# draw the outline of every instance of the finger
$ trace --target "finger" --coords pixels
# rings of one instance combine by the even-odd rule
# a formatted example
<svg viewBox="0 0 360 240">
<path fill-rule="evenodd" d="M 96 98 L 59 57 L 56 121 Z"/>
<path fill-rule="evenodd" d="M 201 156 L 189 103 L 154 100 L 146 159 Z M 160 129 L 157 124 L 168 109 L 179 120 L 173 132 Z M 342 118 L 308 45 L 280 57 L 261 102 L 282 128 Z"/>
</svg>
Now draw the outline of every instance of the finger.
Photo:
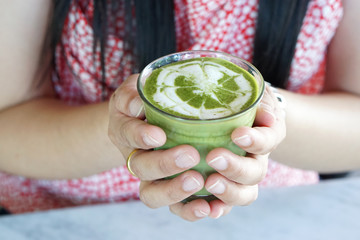
<svg viewBox="0 0 360 240">
<path fill-rule="evenodd" d="M 186 204 L 182 203 L 177 203 L 170 206 L 169 207 L 170 211 L 174 214 L 188 221 L 192 222 L 206 217 L 209 216 L 209 215 L 211 211 L 209 203 L 208 203 L 203 199 L 198 199 L 187 203 Z"/>
<path fill-rule="evenodd" d="M 270 127 L 274 124 L 276 120 L 275 112 L 276 99 L 272 92 L 270 88 L 270 86 L 266 86 L 263 97 L 257 109 L 256 118 L 255 116 L 254 126 L 265 126 Z"/>
<path fill-rule="evenodd" d="M 198 164 L 200 160 L 200 156 L 198 152 L 194 147 L 187 145 L 181 145 L 167 150 L 145 151 L 138 151 L 133 155 L 129 164 L 131 169 L 135 174 L 138 177 L 142 180 L 146 181 L 150 181 L 163 178 L 177 174 L 191 168 Z"/>
<path fill-rule="evenodd" d="M 115 114 L 110 114 L 108 134 L 113 143 L 117 146 L 125 146 L 135 148 L 149 149 L 161 146 L 166 143 L 166 135 L 162 129 L 156 126 L 151 125 L 137 118 L 129 117 L 121 113 Z"/>
<path fill-rule="evenodd" d="M 285 117 L 284 110 L 277 99 L 273 92 L 269 86 L 267 86 L 263 99 L 258 108 L 253 128 L 245 127 L 240 127 L 234 130 L 232 134 L 232 138 L 233 142 L 246 151 L 256 154 L 266 154 L 274 150 L 280 142 L 284 139 L 286 134 Z"/>
<path fill-rule="evenodd" d="M 286 99 L 278 92 L 282 89 L 278 89 L 268 86 L 267 86 L 265 90 L 263 98 L 257 110 L 257 114 L 254 122 L 254 126 L 265 126 L 269 127 L 273 126 L 276 122 L 284 122 L 286 114 Z"/>
<path fill-rule="evenodd" d="M 210 218 L 218 219 L 219 218 L 226 215 L 231 211 L 232 207 L 232 206 L 226 204 L 222 201 L 217 199 L 218 200 L 214 200 L 209 203 L 210 205 L 211 211 L 209 215 Z"/>
<path fill-rule="evenodd" d="M 146 205 L 151 208 L 156 208 L 171 205 L 179 202 L 185 199 L 203 188 L 204 180 L 201 174 L 192 170 L 190 170 L 183 173 L 175 178 L 169 180 L 147 181 L 141 181 L 140 186 L 140 198 L 142 202 Z"/>
<path fill-rule="evenodd" d="M 232 133 L 231 137 L 233 142 L 241 148 L 247 152 L 255 154 L 266 154 L 274 150 L 281 141 L 285 138 L 286 134 L 286 128 L 284 122 L 280 122 L 275 124 L 271 127 L 252 127 L 254 128 L 246 127 L 242 127 L 235 129 Z"/>
<path fill-rule="evenodd" d="M 245 157 L 243 156 L 239 156 L 226 149 L 218 148 L 213 150 L 207 155 L 206 160 L 209 166 L 213 167 L 217 171 L 222 175 L 232 181 L 243 184 L 249 185 L 253 185 L 259 183 L 265 176 L 267 171 L 268 159 L 268 155 L 253 155 L 251 154 Z"/>
<path fill-rule="evenodd" d="M 258 195 L 258 185 L 243 185 L 229 180 L 225 177 L 218 173 L 216 173 L 209 176 L 206 181 L 205 185 L 206 189 L 226 204 L 232 206 L 245 206 L 250 204 L 257 199 Z"/>
<path fill-rule="evenodd" d="M 113 94 L 110 101 L 110 107 L 113 111 L 117 111 L 122 113 L 128 116 L 140 118 L 144 119 L 144 106 L 142 101 L 139 95 L 136 87 L 137 83 L 138 74 L 134 74 L 127 78 Z"/>
</svg>

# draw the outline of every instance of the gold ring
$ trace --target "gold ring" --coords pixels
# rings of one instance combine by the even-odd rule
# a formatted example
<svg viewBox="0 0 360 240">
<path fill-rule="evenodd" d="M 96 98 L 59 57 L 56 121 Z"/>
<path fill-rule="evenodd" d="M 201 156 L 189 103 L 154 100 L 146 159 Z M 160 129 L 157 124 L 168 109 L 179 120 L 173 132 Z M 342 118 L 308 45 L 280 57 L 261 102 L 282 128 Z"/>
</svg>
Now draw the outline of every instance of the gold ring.
<svg viewBox="0 0 360 240">
<path fill-rule="evenodd" d="M 140 149 L 134 149 L 129 155 L 126 161 L 126 165 L 128 170 L 131 174 L 132 175 L 135 177 L 137 177 L 135 173 L 131 170 L 130 163 L 131 157 L 132 157 L 134 153 L 135 153 Z"/>
</svg>

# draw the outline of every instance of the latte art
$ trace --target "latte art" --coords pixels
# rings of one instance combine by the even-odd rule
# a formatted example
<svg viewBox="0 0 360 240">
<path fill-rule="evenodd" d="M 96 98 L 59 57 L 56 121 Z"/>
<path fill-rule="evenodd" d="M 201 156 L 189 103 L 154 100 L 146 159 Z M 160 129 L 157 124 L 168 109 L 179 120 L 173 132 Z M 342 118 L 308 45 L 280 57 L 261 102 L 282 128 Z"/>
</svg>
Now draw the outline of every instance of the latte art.
<svg viewBox="0 0 360 240">
<path fill-rule="evenodd" d="M 257 96 L 257 89 L 255 81 L 251 75 L 241 68 L 232 63 L 222 59 L 205 57 L 207 58 L 197 58 L 181 61 L 164 66 L 153 71 L 153 72 L 146 81 L 144 88 L 144 93 L 148 100 L 158 108 L 173 115 L 195 119 L 213 119 L 228 116 L 239 112 L 250 106 L 255 100 Z"/>
</svg>

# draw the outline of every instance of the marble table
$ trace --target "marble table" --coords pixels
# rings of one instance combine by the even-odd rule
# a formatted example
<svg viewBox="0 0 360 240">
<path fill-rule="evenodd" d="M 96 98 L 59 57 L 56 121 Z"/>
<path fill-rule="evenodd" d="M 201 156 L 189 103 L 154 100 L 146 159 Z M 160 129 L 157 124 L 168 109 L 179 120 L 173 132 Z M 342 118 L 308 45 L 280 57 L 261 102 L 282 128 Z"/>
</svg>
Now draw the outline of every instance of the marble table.
<svg viewBox="0 0 360 240">
<path fill-rule="evenodd" d="M 360 240 L 360 177 L 346 179 L 326 181 L 317 185 L 287 188 L 261 189 L 258 200 L 248 207 L 237 207 L 228 215 L 217 220 L 206 219 L 193 223 L 185 221 L 171 214 L 166 207 L 158 209 L 149 209 L 137 201 L 128 203 L 99 205 L 56 210 L 27 214 L 0 217 L 0 240 L 7 240 L 79 240 L 84 239 L 88 240 L 99 239 L 104 240 L 143 239 L 156 240 L 185 239 L 228 240 L 234 239 L 259 240 L 283 239 L 292 240 L 303 239 L 310 240 L 314 239 L 325 240 Z"/>
</svg>

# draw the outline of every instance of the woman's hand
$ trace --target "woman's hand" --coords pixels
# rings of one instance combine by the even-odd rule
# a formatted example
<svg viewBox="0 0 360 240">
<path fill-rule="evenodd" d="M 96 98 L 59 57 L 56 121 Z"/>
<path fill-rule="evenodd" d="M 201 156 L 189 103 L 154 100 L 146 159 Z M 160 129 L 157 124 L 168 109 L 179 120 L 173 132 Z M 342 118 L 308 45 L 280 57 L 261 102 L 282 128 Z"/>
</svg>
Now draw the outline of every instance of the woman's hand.
<svg viewBox="0 0 360 240">
<path fill-rule="evenodd" d="M 140 190 L 140 198 L 144 204 L 151 208 L 156 208 L 168 205 L 172 212 L 186 220 L 193 221 L 209 216 L 215 218 L 227 213 L 233 205 L 245 205 L 255 200 L 257 195 L 257 184 L 264 176 L 266 172 L 267 158 L 270 152 L 280 141 L 284 132 L 282 113 L 278 110 L 276 101 L 272 93 L 267 90 L 263 100 L 263 104 L 259 109 L 255 128 L 240 128 L 235 130 L 232 136 L 237 144 L 242 136 L 248 135 L 252 143 L 245 147 L 239 143 L 243 148 L 251 153 L 246 157 L 239 157 L 224 149 L 216 149 L 209 153 L 207 160 L 209 164 L 218 169 L 219 173 L 211 175 L 205 182 L 200 173 L 189 169 L 198 164 L 200 160 L 199 154 L 193 146 L 183 145 L 166 150 L 153 151 L 152 148 L 162 146 L 166 141 L 166 134 L 158 127 L 147 124 L 144 120 L 143 104 L 136 90 L 137 75 L 132 75 L 116 90 L 110 101 L 110 113 L 109 134 L 111 141 L 121 150 L 125 160 L 133 149 L 140 149 L 131 156 L 130 169 L 141 179 Z M 209 203 L 202 199 L 194 200 L 185 204 L 180 202 L 201 189 L 205 186 L 209 191 L 214 193 L 220 200 L 214 200 Z M 170 180 L 162 179 L 180 173 L 180 175 Z"/>
<path fill-rule="evenodd" d="M 258 109 L 257 114 L 253 128 L 247 127 L 241 127 L 234 130 L 231 137 L 234 143 L 249 153 L 244 157 L 236 155 L 225 149 L 215 149 L 209 153 L 206 159 L 207 163 L 219 172 L 213 174 L 208 177 L 205 183 L 206 189 L 215 195 L 219 200 L 210 201 L 210 209 L 209 216 L 215 218 L 219 217 L 226 214 L 231 210 L 232 206 L 239 205 L 241 206 L 251 204 L 258 196 L 258 183 L 266 176 L 268 160 L 268 156 L 285 137 L 286 133 L 285 120 L 285 110 L 279 102 L 269 86 L 267 86 L 263 99 Z"/>
<path fill-rule="evenodd" d="M 156 208 L 164 206 L 169 206 L 172 211 L 183 218 L 191 221 L 196 220 L 204 213 L 208 214 L 210 211 L 210 207 L 208 203 L 204 201 L 194 201 L 185 205 L 180 209 L 174 209 L 173 206 L 198 191 L 202 189 L 204 185 L 204 181 L 201 174 L 193 170 L 187 171 L 170 180 L 163 180 L 163 178 L 180 173 L 193 167 L 199 163 L 200 159 L 199 153 L 194 147 L 187 145 L 178 146 L 167 150 L 160 150 L 154 151 L 150 149 L 161 146 L 166 142 L 166 136 L 162 129 L 156 126 L 147 124 L 144 120 L 143 104 L 136 90 L 136 83 L 138 75 L 132 75 L 118 88 L 111 98 L 109 106 L 110 117 L 109 124 L 109 136 L 113 143 L 119 148 L 125 160 L 133 149 L 140 149 L 131 156 L 130 167 L 136 176 L 140 178 L 141 182 L 140 187 L 140 199 L 148 206 L 152 208 Z"/>
</svg>

